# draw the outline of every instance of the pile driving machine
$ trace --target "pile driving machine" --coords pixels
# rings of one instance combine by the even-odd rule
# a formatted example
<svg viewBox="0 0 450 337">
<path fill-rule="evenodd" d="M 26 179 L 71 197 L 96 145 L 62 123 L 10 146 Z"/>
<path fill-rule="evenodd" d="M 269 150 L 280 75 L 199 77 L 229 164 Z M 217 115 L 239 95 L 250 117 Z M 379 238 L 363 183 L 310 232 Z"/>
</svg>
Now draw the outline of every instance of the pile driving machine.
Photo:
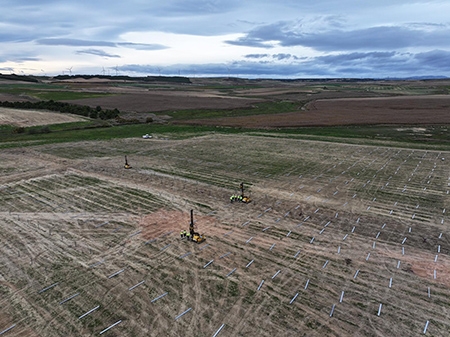
<svg viewBox="0 0 450 337">
<path fill-rule="evenodd" d="M 237 201 L 245 203 L 250 203 L 251 201 L 250 197 L 244 195 L 244 185 L 243 181 L 240 185 L 241 195 L 234 195 L 230 197 L 230 201 L 232 202 Z"/>
<path fill-rule="evenodd" d="M 126 155 L 125 158 L 125 163 L 124 168 L 127 169 L 131 169 L 132 167 L 128 164 L 127 157 Z"/>
<path fill-rule="evenodd" d="M 191 219 L 189 227 L 190 240 L 197 243 L 201 243 L 205 241 L 206 239 L 206 237 L 202 234 L 197 233 L 199 232 L 195 232 L 194 226 L 193 215 L 193 210 L 190 211 Z"/>
</svg>

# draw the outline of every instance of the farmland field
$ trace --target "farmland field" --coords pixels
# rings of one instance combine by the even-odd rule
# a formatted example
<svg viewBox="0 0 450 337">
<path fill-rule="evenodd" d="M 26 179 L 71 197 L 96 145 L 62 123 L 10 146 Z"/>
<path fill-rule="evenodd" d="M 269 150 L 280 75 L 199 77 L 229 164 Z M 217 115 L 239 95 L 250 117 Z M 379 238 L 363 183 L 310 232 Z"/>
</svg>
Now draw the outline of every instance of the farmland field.
<svg viewBox="0 0 450 337">
<path fill-rule="evenodd" d="M 413 125 L 450 124 L 450 116 L 448 112 L 450 107 L 450 95 L 436 95 L 434 96 L 414 96 L 358 98 L 349 98 L 316 100 L 308 104 L 306 108 L 291 112 L 260 116 L 243 116 L 231 118 L 227 117 L 215 119 L 195 119 L 182 123 L 206 125 L 243 126 L 254 128 L 322 126 L 382 124 L 389 125 L 397 125 L 402 124 Z"/>
<path fill-rule="evenodd" d="M 0 334 L 7 336 L 157 336 L 353 336 L 448 336 L 450 331 L 450 232 L 449 228 L 450 186 L 449 151 L 392 146 L 389 142 L 372 145 L 302 139 L 265 130 L 253 131 L 239 133 L 211 132 L 181 138 L 176 133 L 154 134 L 152 139 L 142 139 L 141 135 L 105 140 L 84 140 L 2 149 L 0 169 Z M 188 229 L 192 208 L 196 227 L 208 239 L 200 244 L 180 239 L 179 230 Z M 238 194 L 241 181 L 252 203 L 230 202 L 230 195 Z M 123 167 L 125 154 L 132 168 L 127 170 Z M 290 91 L 284 88 L 276 94 L 287 95 Z M 250 89 L 243 88 L 238 94 L 247 95 Z M 404 125 L 409 131 L 419 126 Z"/>
<path fill-rule="evenodd" d="M 68 123 L 86 120 L 86 119 L 78 116 L 58 113 L 28 110 L 23 110 L 6 108 L 0 107 L 0 125 L 12 125 L 21 127 L 41 125 L 55 124 L 60 123 Z"/>
</svg>

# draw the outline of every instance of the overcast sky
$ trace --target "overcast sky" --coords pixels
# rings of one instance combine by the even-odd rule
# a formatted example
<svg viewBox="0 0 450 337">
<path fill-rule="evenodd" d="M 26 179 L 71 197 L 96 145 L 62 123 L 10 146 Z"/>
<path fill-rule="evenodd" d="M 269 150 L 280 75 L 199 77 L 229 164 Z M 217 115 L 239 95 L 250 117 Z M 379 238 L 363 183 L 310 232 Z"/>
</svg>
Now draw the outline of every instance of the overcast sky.
<svg viewBox="0 0 450 337">
<path fill-rule="evenodd" d="M 450 0 L 417 1 L 413 0 L 211 0 L 128 0 L 124 1 L 106 0 L 0 0 L 0 72 L 4 74 L 82 74 L 129 75 L 234 76 L 256 78 L 306 78 L 340 77 L 363 78 L 426 76 L 450 76 Z"/>
</svg>

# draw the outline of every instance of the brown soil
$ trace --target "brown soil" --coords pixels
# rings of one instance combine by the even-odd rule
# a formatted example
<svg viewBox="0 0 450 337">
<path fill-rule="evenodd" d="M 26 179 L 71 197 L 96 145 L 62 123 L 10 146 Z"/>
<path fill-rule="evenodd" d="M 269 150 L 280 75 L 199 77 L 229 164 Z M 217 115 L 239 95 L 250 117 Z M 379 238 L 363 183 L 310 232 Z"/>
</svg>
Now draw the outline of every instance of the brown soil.
<svg viewBox="0 0 450 337">
<path fill-rule="evenodd" d="M 261 100 L 221 96 L 211 93 L 198 92 L 194 93 L 179 91 L 175 92 L 153 91 L 152 92 L 119 94 L 111 96 L 76 100 L 72 101 L 69 100 L 65 102 L 93 106 L 101 106 L 105 109 L 112 109 L 116 108 L 122 111 L 145 112 L 151 112 L 173 110 L 202 109 L 229 109 L 247 107 Z"/>
<path fill-rule="evenodd" d="M 183 124 L 206 125 L 239 126 L 253 128 L 265 128 L 288 127 L 348 125 L 387 124 L 406 124 L 410 125 L 445 124 L 450 124 L 450 96 L 441 96 L 405 97 L 345 99 L 332 99 L 312 101 L 303 109 L 293 112 L 268 115 L 258 115 L 229 118 L 207 119 L 200 119 L 183 122 Z"/>
<path fill-rule="evenodd" d="M 190 212 L 186 212 L 165 210 L 162 209 L 142 217 L 139 224 L 142 229 L 142 233 L 141 236 L 146 240 L 154 239 L 170 232 L 171 234 L 178 235 L 181 230 L 188 230 L 190 221 Z M 220 231 L 214 230 L 213 225 L 215 221 L 213 217 L 195 214 L 194 217 L 194 223 L 202 223 L 201 232 L 203 233 L 208 228 L 208 235 L 214 236 L 220 233 Z"/>
<path fill-rule="evenodd" d="M 20 95 L 16 95 L 10 94 L 0 93 L 0 101 L 10 101 L 12 102 L 16 101 L 21 102 L 25 101 L 29 101 L 33 100 L 31 98 Z"/>
</svg>

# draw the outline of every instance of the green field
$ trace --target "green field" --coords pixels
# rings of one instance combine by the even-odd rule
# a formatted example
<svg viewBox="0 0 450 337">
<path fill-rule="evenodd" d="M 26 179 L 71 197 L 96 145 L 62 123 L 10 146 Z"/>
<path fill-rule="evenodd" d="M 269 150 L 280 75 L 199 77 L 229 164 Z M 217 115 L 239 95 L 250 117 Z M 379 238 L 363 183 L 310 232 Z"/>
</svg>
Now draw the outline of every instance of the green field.
<svg viewBox="0 0 450 337">
<path fill-rule="evenodd" d="M 24 133 L 15 133 L 15 128 L 10 126 L 0 126 L 0 148 L 8 148 L 66 142 L 105 140 L 125 138 L 139 138 L 144 134 L 148 133 L 160 138 L 181 139 L 210 134 L 239 134 L 260 135 L 268 137 L 319 140 L 323 141 L 356 144 L 392 146 L 397 146 L 421 149 L 450 150 L 450 129 L 446 126 L 429 126 L 425 128 L 426 138 L 413 132 L 409 129 L 389 126 L 334 127 L 319 127 L 272 130 L 263 130 L 221 127 L 174 125 L 150 125 L 144 124 L 112 126 L 106 122 L 79 122 L 71 123 L 26 128 Z M 50 132 L 47 133 L 39 133 L 44 128 Z"/>
</svg>

